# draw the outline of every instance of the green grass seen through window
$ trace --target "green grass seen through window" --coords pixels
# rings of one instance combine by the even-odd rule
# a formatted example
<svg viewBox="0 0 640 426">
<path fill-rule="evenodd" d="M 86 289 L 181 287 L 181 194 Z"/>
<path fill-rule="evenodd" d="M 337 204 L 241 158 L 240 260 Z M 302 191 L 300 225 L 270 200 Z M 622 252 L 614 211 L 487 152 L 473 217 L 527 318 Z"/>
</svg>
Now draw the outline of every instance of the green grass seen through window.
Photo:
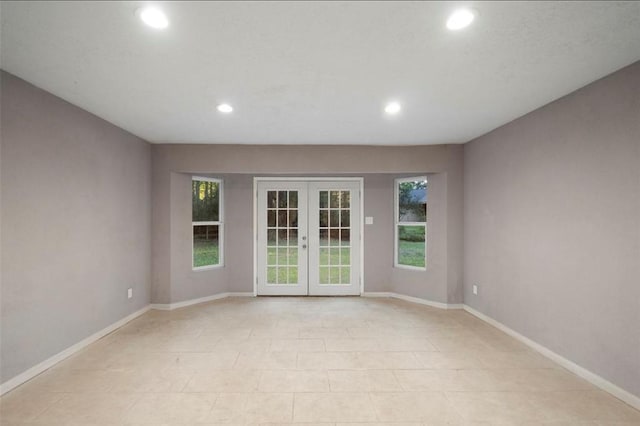
<svg viewBox="0 0 640 426">
<path fill-rule="evenodd" d="M 217 265 L 219 264 L 219 249 L 216 243 L 211 242 L 207 241 L 195 241 L 193 251 L 193 267 L 197 267 Z"/>
<path fill-rule="evenodd" d="M 426 265 L 426 243 L 425 245 L 426 237 L 425 227 L 421 226 L 398 226 L 398 265 L 412 266 L 424 268 Z"/>
<path fill-rule="evenodd" d="M 289 251 L 286 247 L 267 247 L 267 282 L 275 283 L 276 279 L 281 283 L 285 283 L 285 279 L 291 284 L 299 283 L 298 270 L 297 271 L 299 251 L 297 247 L 289 247 Z M 333 268 L 321 268 L 320 273 L 320 282 L 324 283 L 328 282 L 339 283 L 341 279 L 340 274 L 344 274 L 342 281 L 346 283 L 350 279 L 351 249 L 344 247 L 340 248 L 337 240 L 332 240 L 332 247 L 321 247 L 319 252 L 320 262 L 320 266 L 327 266 L 330 264 Z M 282 265 L 290 265 L 287 267 L 282 267 Z M 343 267 L 336 267 L 341 264 Z M 281 265 L 280 268 L 274 265 Z M 287 242 L 282 242 L 283 246 Z"/>
</svg>

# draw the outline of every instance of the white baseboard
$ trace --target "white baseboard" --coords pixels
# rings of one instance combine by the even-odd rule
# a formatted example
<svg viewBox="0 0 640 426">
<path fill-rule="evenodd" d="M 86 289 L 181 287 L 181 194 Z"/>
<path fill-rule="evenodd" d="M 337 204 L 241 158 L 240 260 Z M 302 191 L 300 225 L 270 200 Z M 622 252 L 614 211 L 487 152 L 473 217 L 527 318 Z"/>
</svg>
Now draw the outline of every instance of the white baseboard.
<svg viewBox="0 0 640 426">
<path fill-rule="evenodd" d="M 401 294 L 392 292 L 365 292 L 361 295 L 364 297 L 387 297 L 394 298 L 411 302 L 425 305 L 442 309 L 462 309 L 464 304 L 450 304 L 439 302 L 437 302 L 425 299 Z"/>
<path fill-rule="evenodd" d="M 213 295 L 200 298 L 187 300 L 179 302 L 167 304 L 151 304 L 151 309 L 164 310 L 172 310 L 189 306 L 221 299 L 231 297 L 252 297 L 255 295 L 251 292 L 224 292 Z"/>
<path fill-rule="evenodd" d="M 633 407 L 640 410 L 640 397 L 636 396 L 583 367 L 556 353 L 542 345 L 526 337 L 505 325 L 465 304 L 462 309 L 509 335 L 575 374 L 589 382 L 604 391 L 609 393 Z"/>
<path fill-rule="evenodd" d="M 460 304 L 451 304 L 439 302 L 432 301 L 416 297 L 395 293 L 392 297 L 403 300 L 411 302 L 425 305 L 442 309 L 462 309 L 464 305 Z"/>
<path fill-rule="evenodd" d="M 228 292 L 227 295 L 229 297 L 255 297 L 255 294 L 252 292 Z"/>
<path fill-rule="evenodd" d="M 41 373 L 45 371 L 103 337 L 121 327 L 150 310 L 150 305 L 149 305 L 121 319 L 64 350 L 3 383 L 0 386 L 0 396 L 8 392 L 31 379 Z"/>
</svg>

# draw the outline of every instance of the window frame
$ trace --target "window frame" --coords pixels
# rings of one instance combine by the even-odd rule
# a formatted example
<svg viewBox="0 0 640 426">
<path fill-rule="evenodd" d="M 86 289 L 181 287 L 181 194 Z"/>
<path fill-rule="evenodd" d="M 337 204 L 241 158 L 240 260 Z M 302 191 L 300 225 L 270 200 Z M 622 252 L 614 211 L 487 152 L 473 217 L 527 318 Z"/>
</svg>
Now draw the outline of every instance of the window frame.
<svg viewBox="0 0 640 426">
<path fill-rule="evenodd" d="M 213 182 L 218 184 L 219 192 L 218 211 L 218 221 L 193 221 L 193 200 L 191 200 L 191 213 L 192 217 L 191 226 L 191 247 L 192 251 L 191 256 L 191 261 L 192 271 L 202 271 L 220 268 L 224 267 L 224 195 L 223 180 L 216 178 L 197 176 L 192 176 L 191 181 L 200 181 Z M 195 226 L 209 226 L 212 225 L 218 225 L 218 263 L 216 264 L 194 267 L 194 230 Z"/>
<path fill-rule="evenodd" d="M 428 193 L 428 180 L 426 175 L 421 175 L 394 179 L 394 263 L 393 261 L 394 268 L 405 269 L 417 271 L 427 271 L 427 239 L 427 229 L 428 215 L 425 222 L 400 222 L 399 217 L 399 188 L 400 184 L 406 182 L 425 181 L 427 186 L 427 195 Z M 398 256 L 399 254 L 399 226 L 421 226 L 425 228 L 425 251 L 425 266 L 423 267 L 400 264 Z"/>
</svg>

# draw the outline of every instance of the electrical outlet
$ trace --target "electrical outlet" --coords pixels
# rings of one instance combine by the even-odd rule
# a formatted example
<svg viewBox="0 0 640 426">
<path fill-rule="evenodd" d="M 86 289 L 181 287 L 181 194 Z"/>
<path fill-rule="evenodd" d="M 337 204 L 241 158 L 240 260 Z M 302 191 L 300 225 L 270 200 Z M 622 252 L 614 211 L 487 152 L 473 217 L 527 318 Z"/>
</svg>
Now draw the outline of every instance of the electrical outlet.
<svg viewBox="0 0 640 426">
<path fill-rule="evenodd" d="M 374 222 L 374 218 L 370 216 L 366 216 L 368 217 L 365 217 L 365 224 L 368 225 L 372 225 Z"/>
<path fill-rule="evenodd" d="M 133 292 L 132 288 L 129 288 L 127 292 L 128 299 L 131 299 L 133 296 Z"/>
<path fill-rule="evenodd" d="M 473 285 L 472 288 L 473 294 L 476 295 L 478 294 L 478 287 L 477 285 Z"/>
</svg>

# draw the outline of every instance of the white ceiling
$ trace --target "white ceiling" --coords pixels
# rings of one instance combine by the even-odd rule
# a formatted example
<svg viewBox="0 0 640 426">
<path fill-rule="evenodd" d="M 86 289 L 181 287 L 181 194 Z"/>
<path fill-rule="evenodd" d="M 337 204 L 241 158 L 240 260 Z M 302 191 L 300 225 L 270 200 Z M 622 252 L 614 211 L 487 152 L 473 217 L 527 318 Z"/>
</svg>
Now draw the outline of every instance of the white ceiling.
<svg viewBox="0 0 640 426">
<path fill-rule="evenodd" d="M 170 27 L 162 32 L 142 25 L 134 12 L 143 2 L 1 2 L 1 64 L 2 68 L 153 143 L 341 144 L 373 144 L 398 145 L 466 142 L 618 69 L 640 59 L 640 2 L 176 2 L 158 3 L 170 19 Z M 462 5 L 474 7 L 480 14 L 471 27 L 453 33 L 444 26 L 449 12 Z M 398 100 L 404 108 L 398 117 L 385 117 L 382 110 L 388 100 Z M 219 102 L 228 102 L 236 108 L 232 115 L 221 115 L 215 108 Z"/>
</svg>

